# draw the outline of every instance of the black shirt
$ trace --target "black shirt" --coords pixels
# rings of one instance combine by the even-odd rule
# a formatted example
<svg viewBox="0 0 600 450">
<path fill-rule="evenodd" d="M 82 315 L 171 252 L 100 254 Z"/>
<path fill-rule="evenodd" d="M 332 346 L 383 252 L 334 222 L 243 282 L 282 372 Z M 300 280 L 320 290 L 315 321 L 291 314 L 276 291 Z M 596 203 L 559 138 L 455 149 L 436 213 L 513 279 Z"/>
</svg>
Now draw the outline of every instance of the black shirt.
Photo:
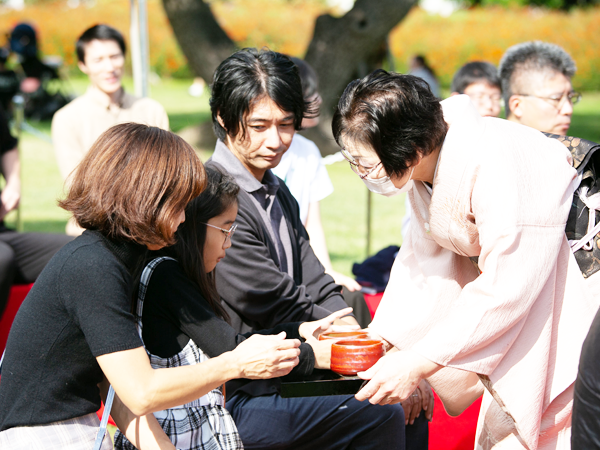
<svg viewBox="0 0 600 450">
<path fill-rule="evenodd" d="M 202 294 L 198 286 L 187 277 L 178 262 L 173 260 L 166 260 L 157 265 L 150 279 L 145 295 L 142 316 L 143 327 L 142 332 L 144 343 L 148 351 L 157 356 L 165 358 L 172 357 L 183 349 L 190 339 L 210 357 L 215 357 L 232 350 L 253 333 L 239 334 L 226 322 L 216 315 Z M 276 392 L 279 386 L 279 380 L 263 380 L 253 381 L 242 380 L 228 384 L 228 396 L 238 389 L 253 395 L 261 395 Z M 300 364 L 290 373 L 291 377 L 307 375 L 311 373 L 314 367 L 314 354 L 309 344 L 303 343 L 301 347 Z M 300 339 L 298 332 L 299 323 L 286 323 L 269 330 L 256 331 L 260 334 L 274 334 L 285 331 L 288 338 Z"/>
<path fill-rule="evenodd" d="M 141 262 L 145 253 L 144 247 L 136 244 L 110 241 L 98 232 L 86 231 L 79 237 L 64 246 L 51 260 L 42 272 L 16 315 L 7 343 L 0 385 L 0 431 L 13 427 L 44 424 L 74 418 L 95 412 L 99 409 L 101 400 L 97 385 L 104 376 L 95 358 L 101 355 L 136 348 L 142 345 L 131 313 L 132 275 Z"/>
<path fill-rule="evenodd" d="M 17 147 L 18 142 L 16 138 L 11 135 L 8 122 L 8 119 L 4 111 L 0 106 L 0 156 L 7 152 Z"/>
<path fill-rule="evenodd" d="M 572 421 L 571 446 L 572 450 L 581 450 L 600 449 L 600 310 L 596 315 L 583 345 L 579 364 L 578 375 L 575 383 Z"/>
</svg>

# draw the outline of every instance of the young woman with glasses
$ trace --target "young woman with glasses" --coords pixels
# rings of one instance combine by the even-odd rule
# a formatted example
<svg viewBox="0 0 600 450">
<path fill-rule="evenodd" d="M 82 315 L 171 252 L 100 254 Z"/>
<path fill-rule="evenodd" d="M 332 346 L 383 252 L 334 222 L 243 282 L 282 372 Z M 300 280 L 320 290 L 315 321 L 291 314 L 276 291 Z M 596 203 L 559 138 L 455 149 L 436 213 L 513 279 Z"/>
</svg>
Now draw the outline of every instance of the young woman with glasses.
<svg viewBox="0 0 600 450">
<path fill-rule="evenodd" d="M 136 312 L 138 329 L 153 367 L 158 368 L 199 364 L 240 347 L 253 333 L 239 335 L 228 323 L 228 315 L 215 288 L 214 271 L 219 261 L 226 255 L 236 228 L 238 186 L 229 175 L 207 168 L 207 186 L 202 194 L 190 202 L 186 210 L 186 218 L 176 232 L 177 242 L 173 246 L 154 253 L 142 273 Z M 218 387 L 197 400 L 155 413 L 143 419 L 142 427 L 158 422 L 178 449 L 198 449 L 202 448 L 241 449 L 243 446 L 232 418 L 224 407 L 224 389 Z M 329 328 L 334 320 L 349 313 L 352 308 L 346 308 L 318 321 L 286 324 L 254 334 L 263 335 L 283 333 L 292 338 L 305 339 L 310 343 L 301 344 L 298 366 L 292 370 L 292 375 L 308 375 L 315 368 L 329 368 L 330 343 L 319 342 L 314 338 Z M 235 380 L 230 389 L 246 389 L 250 378 L 258 378 L 261 372 L 256 367 L 256 374 L 250 373 L 243 376 L 247 380 Z M 115 446 L 118 450 L 135 448 L 119 431 L 115 438 Z M 260 386 L 265 394 L 275 392 L 278 381 L 270 380 Z"/>
</svg>

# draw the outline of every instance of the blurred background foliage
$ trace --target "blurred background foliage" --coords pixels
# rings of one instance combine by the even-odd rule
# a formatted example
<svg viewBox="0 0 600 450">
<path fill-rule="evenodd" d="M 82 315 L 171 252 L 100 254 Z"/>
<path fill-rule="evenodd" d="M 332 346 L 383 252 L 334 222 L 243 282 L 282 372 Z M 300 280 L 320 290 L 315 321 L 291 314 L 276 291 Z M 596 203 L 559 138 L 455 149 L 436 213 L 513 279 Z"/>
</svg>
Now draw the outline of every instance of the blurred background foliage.
<svg viewBox="0 0 600 450">
<path fill-rule="evenodd" d="M 573 81 L 574 87 L 580 90 L 600 90 L 600 84 L 600 6 L 593 5 L 599 0 L 586 0 L 586 7 L 571 7 L 580 4 L 575 0 L 544 0 L 544 7 L 528 5 L 522 3 L 540 3 L 542 0 L 468 0 L 473 6 L 457 9 L 446 17 L 415 8 L 390 34 L 390 45 L 398 71 L 406 71 L 408 59 L 416 53 L 425 55 L 444 86 L 448 87 L 455 70 L 469 60 L 482 59 L 497 64 L 506 48 L 519 42 L 537 39 L 559 44 L 572 55 L 578 66 L 578 72 Z M 323 13 L 337 13 L 325 0 L 212 0 L 211 6 L 219 23 L 238 46 L 267 46 L 274 50 L 302 57 L 312 37 L 315 19 Z M 74 54 L 74 41 L 83 30 L 96 23 L 108 23 L 129 34 L 129 2 L 122 0 L 33 0 L 22 10 L 0 10 L 0 32 L 7 33 L 18 22 L 27 21 L 37 28 L 42 55 L 59 55 L 63 59 L 64 69 L 70 75 L 78 74 Z M 151 68 L 160 77 L 188 78 L 192 76 L 186 60 L 180 50 L 159 0 L 148 0 Z"/>
</svg>

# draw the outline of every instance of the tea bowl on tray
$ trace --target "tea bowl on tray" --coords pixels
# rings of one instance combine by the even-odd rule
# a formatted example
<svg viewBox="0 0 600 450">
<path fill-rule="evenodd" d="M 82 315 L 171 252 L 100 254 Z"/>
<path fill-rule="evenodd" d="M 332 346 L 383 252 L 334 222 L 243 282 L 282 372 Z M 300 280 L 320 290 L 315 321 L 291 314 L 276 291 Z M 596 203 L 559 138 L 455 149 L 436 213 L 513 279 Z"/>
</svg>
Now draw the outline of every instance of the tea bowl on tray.
<svg viewBox="0 0 600 450">
<path fill-rule="evenodd" d="M 352 376 L 373 366 L 385 353 L 383 342 L 380 340 L 370 339 L 361 339 L 341 340 L 333 343 L 331 349 L 331 370 L 342 375 Z"/>
</svg>

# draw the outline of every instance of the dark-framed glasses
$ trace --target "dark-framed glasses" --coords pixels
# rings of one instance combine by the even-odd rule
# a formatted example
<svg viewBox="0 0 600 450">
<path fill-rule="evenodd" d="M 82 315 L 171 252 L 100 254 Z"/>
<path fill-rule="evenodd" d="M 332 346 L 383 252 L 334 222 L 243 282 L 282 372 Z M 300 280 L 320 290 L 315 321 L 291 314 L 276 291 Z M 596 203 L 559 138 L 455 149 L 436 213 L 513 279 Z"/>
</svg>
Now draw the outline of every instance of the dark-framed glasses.
<svg viewBox="0 0 600 450">
<path fill-rule="evenodd" d="M 561 95 L 556 95 L 548 97 L 539 96 L 531 94 L 514 94 L 526 97 L 534 97 L 543 100 L 552 105 L 559 110 L 564 106 L 565 101 L 569 101 L 573 105 L 577 104 L 581 100 L 582 96 L 580 92 L 572 91 L 571 92 L 565 93 Z"/>
<path fill-rule="evenodd" d="M 231 239 L 237 227 L 237 224 L 233 224 L 229 230 L 224 229 L 207 223 L 202 223 L 205 225 L 212 228 L 220 230 L 225 236 L 226 241 L 228 237 L 231 241 Z"/>
<path fill-rule="evenodd" d="M 381 161 L 374 166 L 369 168 L 363 166 L 359 164 L 353 156 L 344 148 L 342 148 L 341 152 L 344 157 L 349 163 L 352 169 L 361 179 L 365 179 L 381 165 Z"/>
</svg>

